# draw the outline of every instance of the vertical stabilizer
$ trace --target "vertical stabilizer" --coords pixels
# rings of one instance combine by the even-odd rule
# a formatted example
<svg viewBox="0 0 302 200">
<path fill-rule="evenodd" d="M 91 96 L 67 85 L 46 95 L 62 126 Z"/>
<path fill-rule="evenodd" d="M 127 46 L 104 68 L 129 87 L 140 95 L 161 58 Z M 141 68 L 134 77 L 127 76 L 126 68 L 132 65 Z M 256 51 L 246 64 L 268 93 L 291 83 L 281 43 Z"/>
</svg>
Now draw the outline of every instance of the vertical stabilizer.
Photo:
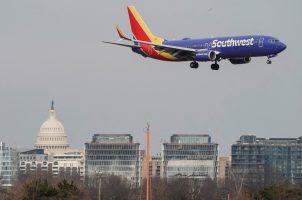
<svg viewBox="0 0 302 200">
<path fill-rule="evenodd" d="M 129 6 L 127 7 L 128 11 L 129 19 L 132 32 L 136 39 L 139 40 L 149 42 L 158 43 L 162 43 L 163 41 L 163 39 L 152 34 L 152 33 L 140 15 L 137 11 L 134 6 Z"/>
</svg>

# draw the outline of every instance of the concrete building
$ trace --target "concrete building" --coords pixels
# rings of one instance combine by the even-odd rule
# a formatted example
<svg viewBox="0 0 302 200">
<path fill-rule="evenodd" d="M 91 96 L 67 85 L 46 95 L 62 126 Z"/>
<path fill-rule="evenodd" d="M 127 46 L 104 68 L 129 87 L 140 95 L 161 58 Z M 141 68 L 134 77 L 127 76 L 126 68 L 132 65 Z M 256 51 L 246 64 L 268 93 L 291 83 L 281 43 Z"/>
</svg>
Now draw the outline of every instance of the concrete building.
<svg viewBox="0 0 302 200">
<path fill-rule="evenodd" d="M 244 180 L 245 183 L 249 185 L 269 184 L 287 181 L 294 183 L 302 183 L 302 137 L 296 138 L 258 138 L 254 135 L 242 135 L 239 141 L 232 145 L 232 172 L 234 176 Z"/>
<path fill-rule="evenodd" d="M 84 163 L 85 165 L 84 158 L 84 152 L 78 151 L 70 151 L 62 154 L 56 154 L 52 156 L 53 162 L 54 162 L 54 166 L 57 166 L 56 170 L 53 169 L 53 174 L 55 175 L 59 175 L 63 172 L 65 175 L 69 176 L 73 176 L 73 177 L 77 176 L 84 180 L 85 170 Z"/>
<path fill-rule="evenodd" d="M 84 157 L 83 152 L 66 152 L 62 154 L 46 154 L 43 149 L 35 149 L 19 153 L 19 171 L 20 175 L 37 175 L 41 176 L 46 175 L 50 175 L 56 177 L 56 176 L 71 177 L 77 178 L 84 179 L 84 171 L 85 173 L 84 164 Z"/>
<path fill-rule="evenodd" d="M 85 144 L 85 173 L 87 178 L 90 177 L 98 175 L 96 174 L 109 175 L 115 175 L 125 177 L 133 183 L 133 184 L 138 185 L 140 184 L 140 170 L 141 166 L 140 151 L 140 144 L 133 141 L 133 137 L 129 134 L 95 134 L 93 137 L 91 142 Z"/>
<path fill-rule="evenodd" d="M 69 145 L 67 139 L 67 135 L 65 134 L 64 127 L 60 121 L 56 118 L 56 113 L 54 107 L 54 102 L 52 101 L 51 107 L 49 111 L 49 118 L 41 125 L 40 130 L 38 134 L 36 139 L 35 148 L 39 149 L 43 149 L 48 153 L 60 154 L 65 152 L 69 150 Z"/>
<path fill-rule="evenodd" d="M 21 152 L 18 154 L 19 160 L 19 165 L 18 169 L 19 175 L 28 175 L 32 173 L 36 174 L 36 172 L 43 172 L 52 174 L 52 164 L 54 164 L 50 161 L 49 160 L 49 155 L 44 153 L 44 149 L 34 149 L 32 150 Z"/>
<path fill-rule="evenodd" d="M 149 163 L 149 173 L 150 177 L 159 177 L 157 178 L 163 177 L 163 173 L 162 156 L 159 154 L 155 154 L 157 155 L 151 156 L 151 159 Z M 146 162 L 145 155 L 142 159 L 141 170 L 141 177 L 142 179 L 146 178 Z"/>
<path fill-rule="evenodd" d="M 16 152 L 11 148 L 6 146 L 5 143 L 1 142 L 0 143 L 0 187 L 9 187 L 13 185 L 15 180 L 16 180 L 17 164 L 17 159 Z"/>
<path fill-rule="evenodd" d="M 151 173 L 150 175 L 153 177 L 162 177 L 163 175 L 163 171 L 162 158 L 160 154 L 159 154 L 152 156 L 151 159 L 150 167 Z"/>
<path fill-rule="evenodd" d="M 217 167 L 218 145 L 217 143 L 212 143 L 210 135 L 186 134 L 176 134 L 171 136 L 171 143 L 163 143 L 163 148 L 162 152 L 163 158 L 163 177 L 169 178 L 180 177 L 196 178 L 202 180 L 206 178 L 217 179 Z"/>
<path fill-rule="evenodd" d="M 218 181 L 219 185 L 224 186 L 228 180 L 230 175 L 231 161 L 231 157 L 229 156 L 221 156 L 220 158 L 219 156 L 218 167 Z"/>
</svg>

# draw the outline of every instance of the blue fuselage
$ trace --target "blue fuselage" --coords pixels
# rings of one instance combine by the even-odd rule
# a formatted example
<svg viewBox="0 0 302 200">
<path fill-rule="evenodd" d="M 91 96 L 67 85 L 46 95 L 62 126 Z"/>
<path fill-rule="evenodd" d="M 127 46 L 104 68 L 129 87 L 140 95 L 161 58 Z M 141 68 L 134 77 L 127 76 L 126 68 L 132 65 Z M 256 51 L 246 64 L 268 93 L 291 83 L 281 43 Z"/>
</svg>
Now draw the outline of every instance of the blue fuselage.
<svg viewBox="0 0 302 200">
<path fill-rule="evenodd" d="M 225 59 L 233 58 L 250 57 L 255 57 L 262 56 L 273 57 L 275 56 L 286 48 L 286 45 L 275 38 L 270 36 L 256 35 L 247 35 L 245 36 L 221 37 L 213 38 L 193 39 L 187 38 L 180 40 L 175 40 L 167 41 L 167 40 L 163 42 L 164 45 L 168 45 L 188 48 L 195 49 L 214 51 L 218 54 L 220 58 Z"/>
</svg>

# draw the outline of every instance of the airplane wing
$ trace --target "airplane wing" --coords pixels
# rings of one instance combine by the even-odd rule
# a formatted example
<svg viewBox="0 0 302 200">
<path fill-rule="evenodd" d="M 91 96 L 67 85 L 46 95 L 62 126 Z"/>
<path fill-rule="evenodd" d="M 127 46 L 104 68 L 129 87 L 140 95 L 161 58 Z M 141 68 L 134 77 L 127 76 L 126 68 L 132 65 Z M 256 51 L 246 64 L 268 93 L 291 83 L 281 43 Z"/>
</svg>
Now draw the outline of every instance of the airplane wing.
<svg viewBox="0 0 302 200">
<path fill-rule="evenodd" d="M 153 46 L 155 49 L 155 50 L 159 51 L 160 54 L 166 52 L 171 54 L 172 56 L 184 59 L 192 59 L 192 57 L 194 57 L 197 52 L 197 50 L 188 48 L 174 46 L 157 44 L 149 42 L 142 41 L 136 40 L 131 39 L 135 44 L 126 44 L 118 42 L 113 42 L 103 41 L 104 43 L 116 45 L 120 46 L 129 47 L 141 48 L 141 46 L 136 44 L 142 44 Z"/>
<path fill-rule="evenodd" d="M 157 44 L 149 42 L 135 40 L 131 39 L 135 44 L 127 44 L 116 42 L 111 42 L 103 41 L 104 43 L 122 46 L 131 48 L 133 47 L 137 48 L 141 48 L 141 46 L 136 44 L 141 44 L 153 46 L 155 50 L 159 51 L 159 54 L 164 53 L 168 53 L 171 55 L 180 59 L 187 60 L 192 60 L 192 58 L 194 58 L 197 52 L 197 50 L 193 49 L 180 47 L 174 46 Z"/>
</svg>

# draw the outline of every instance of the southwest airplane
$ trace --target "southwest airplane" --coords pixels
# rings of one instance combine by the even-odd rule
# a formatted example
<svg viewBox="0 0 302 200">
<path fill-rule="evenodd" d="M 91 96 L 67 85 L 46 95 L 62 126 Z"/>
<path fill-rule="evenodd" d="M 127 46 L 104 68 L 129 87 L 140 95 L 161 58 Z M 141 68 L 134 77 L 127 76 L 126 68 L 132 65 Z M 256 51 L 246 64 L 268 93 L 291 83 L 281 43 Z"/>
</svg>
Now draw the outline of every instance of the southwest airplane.
<svg viewBox="0 0 302 200">
<path fill-rule="evenodd" d="M 131 29 L 133 34 L 133 39 L 124 35 L 120 28 L 116 24 L 116 29 L 120 38 L 120 40 L 116 42 L 103 42 L 106 43 L 127 47 L 131 47 L 132 51 L 145 57 L 148 57 L 165 61 L 191 61 L 190 66 L 192 68 L 198 68 L 199 66 L 198 62 L 205 62 L 207 61 L 212 62 L 211 67 L 212 70 L 218 70 L 219 68 L 218 62 L 224 59 L 228 59 L 233 64 L 245 64 L 250 62 L 252 57 L 267 57 L 267 64 L 271 64 L 271 58 L 275 57 L 281 52 L 286 49 L 286 45 L 274 37 L 261 35 L 251 35 L 227 37 L 208 38 L 196 39 L 186 38 L 179 40 L 166 40 L 160 37 L 154 36 L 137 11 L 134 6 L 127 6 Z M 121 43 L 121 40 L 130 41 L 130 44 Z"/>
</svg>

